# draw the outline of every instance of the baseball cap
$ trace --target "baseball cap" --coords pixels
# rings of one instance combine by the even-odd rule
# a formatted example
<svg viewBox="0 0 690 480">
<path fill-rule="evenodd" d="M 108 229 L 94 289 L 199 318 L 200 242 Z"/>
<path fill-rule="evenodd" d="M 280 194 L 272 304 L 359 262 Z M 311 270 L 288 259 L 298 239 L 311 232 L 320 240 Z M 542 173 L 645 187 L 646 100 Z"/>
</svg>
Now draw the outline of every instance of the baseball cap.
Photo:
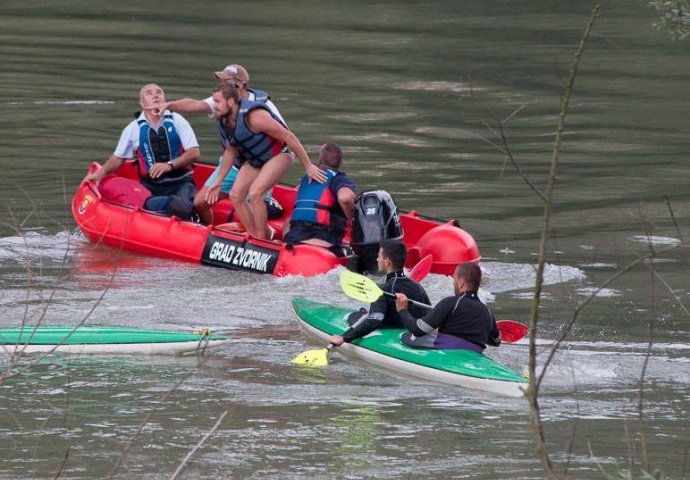
<svg viewBox="0 0 690 480">
<path fill-rule="evenodd" d="M 244 83 L 249 83 L 249 75 L 246 69 L 242 66 L 238 64 L 232 64 L 225 67 L 222 71 L 217 71 L 213 74 L 220 80 L 226 80 L 234 78 Z"/>
</svg>

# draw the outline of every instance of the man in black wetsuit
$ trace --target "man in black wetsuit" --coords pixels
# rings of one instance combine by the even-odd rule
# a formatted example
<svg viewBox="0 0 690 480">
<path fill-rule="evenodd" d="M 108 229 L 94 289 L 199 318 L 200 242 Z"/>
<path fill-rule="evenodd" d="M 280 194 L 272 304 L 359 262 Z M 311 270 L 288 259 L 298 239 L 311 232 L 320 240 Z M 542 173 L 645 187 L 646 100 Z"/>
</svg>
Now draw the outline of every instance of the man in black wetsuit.
<svg viewBox="0 0 690 480">
<path fill-rule="evenodd" d="M 404 275 L 403 268 L 407 255 L 407 249 L 404 243 L 398 240 L 385 240 L 381 242 L 377 260 L 379 272 L 386 274 L 386 282 L 380 286 L 382 290 L 392 293 L 401 292 L 413 300 L 423 303 L 429 304 L 430 300 L 421 285 Z M 396 299 L 382 295 L 379 299 L 370 304 L 369 312 L 363 311 L 353 313 L 348 320 L 352 326 L 341 336 L 331 336 L 328 341 L 337 346 L 345 342 L 349 342 L 362 337 L 379 328 L 404 328 L 395 306 Z M 425 310 L 412 304 L 410 308 L 413 314 L 420 316 L 424 314 Z"/>
<path fill-rule="evenodd" d="M 396 308 L 408 332 L 401 338 L 404 343 L 417 348 L 450 349 L 466 349 L 482 353 L 487 345 L 500 346 L 501 338 L 494 316 L 478 297 L 477 292 L 481 283 L 481 269 L 476 263 L 467 262 L 457 266 L 453 278 L 455 295 L 443 299 L 430 311 L 421 318 L 412 311 L 408 311 L 408 299 L 404 293 L 396 293 Z M 437 329 L 439 333 L 431 333 Z"/>
</svg>

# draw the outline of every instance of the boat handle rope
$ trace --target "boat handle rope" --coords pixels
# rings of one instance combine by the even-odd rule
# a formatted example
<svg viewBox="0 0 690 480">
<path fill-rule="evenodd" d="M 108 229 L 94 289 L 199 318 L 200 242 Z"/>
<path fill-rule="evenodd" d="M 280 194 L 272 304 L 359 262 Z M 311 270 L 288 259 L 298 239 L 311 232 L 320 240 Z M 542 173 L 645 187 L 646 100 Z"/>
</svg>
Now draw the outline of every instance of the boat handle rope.
<svg viewBox="0 0 690 480">
<path fill-rule="evenodd" d="M 196 353 L 198 357 L 204 355 L 206 349 L 210 340 L 210 329 L 207 328 L 203 329 L 194 330 L 194 334 L 202 335 L 197 346 Z"/>
</svg>

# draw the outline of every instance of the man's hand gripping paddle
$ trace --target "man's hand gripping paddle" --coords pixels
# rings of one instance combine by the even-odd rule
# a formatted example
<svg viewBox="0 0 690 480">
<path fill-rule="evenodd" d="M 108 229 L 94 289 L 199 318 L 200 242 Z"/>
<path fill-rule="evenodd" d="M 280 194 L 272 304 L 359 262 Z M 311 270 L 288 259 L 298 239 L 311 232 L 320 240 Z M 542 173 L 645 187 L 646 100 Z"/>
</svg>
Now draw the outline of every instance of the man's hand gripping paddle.
<svg viewBox="0 0 690 480">
<path fill-rule="evenodd" d="M 396 298 L 395 294 L 383 291 L 374 281 L 369 278 L 351 271 L 347 270 L 341 272 L 340 277 L 340 285 L 344 293 L 351 298 L 367 303 L 371 303 L 376 301 L 383 295 L 393 298 Z M 411 300 L 408 300 L 410 303 L 430 310 L 433 306 Z"/>
<path fill-rule="evenodd" d="M 501 333 L 502 342 L 513 343 L 518 341 L 524 337 L 528 332 L 528 327 L 521 323 L 511 320 L 498 320 L 497 325 Z M 415 265 L 408 275 L 409 278 L 419 283 L 426 277 L 430 270 L 433 260 L 431 255 L 428 255 Z"/>
<path fill-rule="evenodd" d="M 346 295 L 356 300 L 370 303 L 375 301 L 383 295 L 395 298 L 394 294 L 384 291 L 372 280 L 362 275 L 349 271 L 342 271 L 340 277 L 341 287 Z M 501 334 L 502 341 L 509 343 L 513 343 L 518 341 L 526 335 L 528 331 L 528 327 L 521 323 L 511 320 L 497 320 L 497 326 Z M 409 302 L 418 306 L 426 308 L 433 308 L 429 305 L 409 300 Z"/>
</svg>

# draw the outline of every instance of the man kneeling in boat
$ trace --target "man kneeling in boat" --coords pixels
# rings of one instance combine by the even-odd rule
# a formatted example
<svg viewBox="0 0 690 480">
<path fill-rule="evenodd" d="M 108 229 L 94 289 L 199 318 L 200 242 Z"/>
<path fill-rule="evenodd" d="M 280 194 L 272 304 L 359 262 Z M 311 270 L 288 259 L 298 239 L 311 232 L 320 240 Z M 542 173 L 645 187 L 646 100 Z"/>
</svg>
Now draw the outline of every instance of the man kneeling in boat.
<svg viewBox="0 0 690 480">
<path fill-rule="evenodd" d="M 386 280 L 384 284 L 379 286 L 385 291 L 391 293 L 404 293 L 406 298 L 410 298 L 418 302 L 426 304 L 430 303 L 428 296 L 422 286 L 405 275 L 403 269 L 407 255 L 407 248 L 401 240 L 385 240 L 381 242 L 377 260 L 379 271 L 386 274 Z M 372 332 L 379 328 L 405 328 L 396 309 L 396 299 L 383 295 L 370 305 L 369 312 L 363 311 L 352 313 L 348 321 L 352 326 L 340 336 L 335 335 L 328 338 L 331 343 L 338 346 L 345 342 L 351 342 Z M 411 309 L 413 314 L 421 316 L 426 311 L 422 308 L 412 304 Z"/>
<path fill-rule="evenodd" d="M 481 353 L 487 345 L 500 346 L 501 338 L 494 316 L 485 304 L 481 302 L 477 294 L 482 278 L 481 268 L 475 263 L 467 262 L 458 265 L 453 275 L 454 295 L 443 299 L 422 318 L 417 314 L 408 310 L 408 297 L 403 293 L 396 293 L 396 308 L 405 327 L 409 332 L 403 335 L 401 340 L 408 345 L 417 348 L 446 349 L 465 349 Z"/>
<path fill-rule="evenodd" d="M 333 251 L 340 256 L 344 255 L 342 243 L 347 223 L 352 222 L 355 198 L 355 182 L 343 172 L 339 171 L 342 161 L 342 151 L 338 146 L 332 143 L 328 143 L 321 146 L 317 165 L 328 176 L 324 183 L 313 182 L 308 176 L 304 175 L 299 184 L 295 203 L 289 224 L 283 231 L 283 239 L 287 244 L 306 243 L 324 247 Z"/>
<path fill-rule="evenodd" d="M 140 104 L 142 111 L 138 118 L 125 127 L 114 152 L 97 172 L 87 175 L 86 179 L 97 182 L 120 167 L 126 159 L 137 158 L 140 183 L 154 195 L 147 199 L 144 205 L 145 209 L 168 215 L 175 215 L 186 220 L 191 219 L 193 214 L 193 201 L 196 191 L 191 164 L 199 159 L 200 152 L 197 140 L 189 123 L 180 114 L 153 108 L 153 105 L 166 102 L 163 90 L 157 84 L 147 84 L 140 90 Z"/>
</svg>

